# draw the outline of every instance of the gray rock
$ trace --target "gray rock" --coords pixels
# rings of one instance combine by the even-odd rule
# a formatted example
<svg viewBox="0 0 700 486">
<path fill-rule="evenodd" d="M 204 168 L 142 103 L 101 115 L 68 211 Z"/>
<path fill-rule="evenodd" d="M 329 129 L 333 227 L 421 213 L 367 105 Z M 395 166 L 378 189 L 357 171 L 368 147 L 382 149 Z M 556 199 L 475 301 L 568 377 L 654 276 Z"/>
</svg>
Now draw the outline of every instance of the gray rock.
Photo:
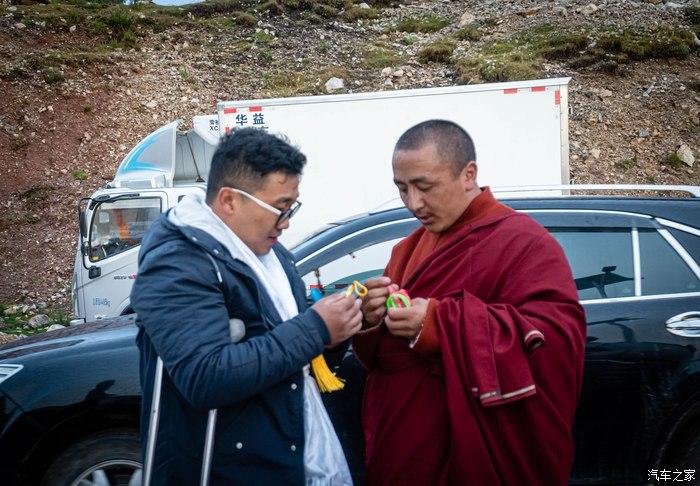
<svg viewBox="0 0 700 486">
<path fill-rule="evenodd" d="M 599 149 L 595 148 L 590 150 L 590 156 L 594 158 L 595 159 L 599 159 L 601 154 L 601 152 Z"/>
<path fill-rule="evenodd" d="M 42 310 L 47 308 L 47 303 L 42 301 L 41 301 L 36 304 L 36 307 L 38 310 Z"/>
<path fill-rule="evenodd" d="M 598 6 L 592 3 L 587 5 L 581 9 L 581 13 L 585 15 L 591 15 L 596 12 L 599 8 Z"/>
<path fill-rule="evenodd" d="M 49 326 L 46 332 L 60 329 L 64 329 L 65 327 L 65 326 L 58 324 L 54 324 L 50 326 Z"/>
<path fill-rule="evenodd" d="M 601 89 L 598 94 L 601 99 L 610 97 L 613 95 L 612 91 L 605 89 Z"/>
<path fill-rule="evenodd" d="M 694 165 L 695 159 L 694 155 L 692 151 L 689 146 L 685 144 L 681 144 L 676 153 L 679 159 L 687 165 L 691 167 Z"/>
<path fill-rule="evenodd" d="M 18 22 L 14 24 L 14 27 L 21 30 L 26 28 L 26 25 L 20 22 Z"/>
<path fill-rule="evenodd" d="M 28 327 L 35 329 L 49 325 L 51 321 L 49 317 L 43 314 L 39 314 L 31 318 L 28 322 Z"/>
<path fill-rule="evenodd" d="M 638 135 L 641 138 L 646 138 L 650 136 L 650 134 L 649 130 L 644 129 L 640 129 L 642 130 L 639 130 Z"/>
<path fill-rule="evenodd" d="M 341 90 L 345 88 L 344 81 L 343 79 L 335 77 L 331 77 L 325 84 L 326 93 L 330 93 Z"/>
<path fill-rule="evenodd" d="M 476 21 L 476 17 L 471 13 L 468 11 L 462 15 L 458 24 L 458 27 L 461 28 L 466 26 L 470 24 L 475 21 Z"/>
<path fill-rule="evenodd" d="M 368 9 L 372 8 L 366 3 L 364 2 L 359 4 L 359 8 L 364 9 Z"/>
<path fill-rule="evenodd" d="M 9 316 L 16 315 L 18 311 L 15 305 L 10 307 L 4 310 L 3 314 L 6 316 Z"/>
<path fill-rule="evenodd" d="M 556 6 L 552 8 L 552 13 L 563 16 L 566 16 L 568 13 L 566 7 L 560 6 Z"/>
<path fill-rule="evenodd" d="M 673 2 L 666 2 L 664 6 L 669 9 L 678 9 L 683 8 L 683 5 Z"/>
<path fill-rule="evenodd" d="M 384 77 L 388 77 L 392 75 L 392 68 L 390 67 L 386 67 L 382 70 L 381 75 Z"/>
<path fill-rule="evenodd" d="M 392 76 L 396 78 L 400 78 L 404 76 L 404 72 L 402 69 L 398 69 L 392 73 Z"/>
</svg>

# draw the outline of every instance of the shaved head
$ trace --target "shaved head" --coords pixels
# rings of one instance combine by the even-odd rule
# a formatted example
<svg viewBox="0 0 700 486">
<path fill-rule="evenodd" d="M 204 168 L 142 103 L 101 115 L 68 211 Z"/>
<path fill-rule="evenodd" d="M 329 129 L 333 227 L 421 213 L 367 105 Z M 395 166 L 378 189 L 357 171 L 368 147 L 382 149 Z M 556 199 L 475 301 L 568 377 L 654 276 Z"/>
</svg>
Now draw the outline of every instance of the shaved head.
<svg viewBox="0 0 700 486">
<path fill-rule="evenodd" d="M 467 132 L 458 125 L 453 122 L 445 120 L 429 120 L 411 127 L 400 137 L 395 146 L 394 153 L 407 150 L 417 150 L 429 144 L 434 144 L 441 162 L 451 164 L 453 173 L 456 177 L 470 161 L 477 161 L 473 141 Z"/>
</svg>

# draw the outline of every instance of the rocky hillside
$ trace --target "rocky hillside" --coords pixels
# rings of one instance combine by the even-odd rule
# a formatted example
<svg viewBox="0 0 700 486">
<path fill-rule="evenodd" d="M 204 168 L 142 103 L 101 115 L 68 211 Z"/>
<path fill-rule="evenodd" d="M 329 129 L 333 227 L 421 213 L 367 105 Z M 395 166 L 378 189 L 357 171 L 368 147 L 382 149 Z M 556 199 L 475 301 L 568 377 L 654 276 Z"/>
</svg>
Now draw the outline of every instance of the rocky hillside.
<svg viewBox="0 0 700 486">
<path fill-rule="evenodd" d="M 180 8 L 138 4 L 131 7 L 103 0 L 54 0 L 49 4 L 12 5 L 3 0 L 0 4 L 0 187 L 2 193 L 0 219 L 0 309 L 5 315 L 6 333 L 34 332 L 24 324 L 35 313 L 49 313 L 49 321 L 63 321 L 70 312 L 70 281 L 77 227 L 76 202 L 110 179 L 127 150 L 148 132 L 173 119 L 214 112 L 217 101 L 325 93 L 388 90 L 571 75 L 570 96 L 571 181 L 576 182 L 676 183 L 700 184 L 700 171 L 694 163 L 700 151 L 700 7 L 694 2 L 650 0 L 558 0 L 376 1 L 330 0 L 216 0 Z M 42 318 L 33 322 L 34 329 L 44 329 L 49 322 Z"/>
</svg>

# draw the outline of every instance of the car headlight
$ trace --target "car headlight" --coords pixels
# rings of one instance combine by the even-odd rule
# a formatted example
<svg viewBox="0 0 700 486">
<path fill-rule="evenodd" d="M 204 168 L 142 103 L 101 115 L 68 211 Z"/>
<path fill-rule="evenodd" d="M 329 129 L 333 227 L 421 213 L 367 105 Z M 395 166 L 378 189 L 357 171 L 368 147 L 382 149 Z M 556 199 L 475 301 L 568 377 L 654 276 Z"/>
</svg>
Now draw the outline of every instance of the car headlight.
<svg viewBox="0 0 700 486">
<path fill-rule="evenodd" d="M 1 384 L 8 379 L 17 373 L 22 369 L 23 369 L 23 365 L 17 364 L 0 364 L 0 384 Z"/>
</svg>

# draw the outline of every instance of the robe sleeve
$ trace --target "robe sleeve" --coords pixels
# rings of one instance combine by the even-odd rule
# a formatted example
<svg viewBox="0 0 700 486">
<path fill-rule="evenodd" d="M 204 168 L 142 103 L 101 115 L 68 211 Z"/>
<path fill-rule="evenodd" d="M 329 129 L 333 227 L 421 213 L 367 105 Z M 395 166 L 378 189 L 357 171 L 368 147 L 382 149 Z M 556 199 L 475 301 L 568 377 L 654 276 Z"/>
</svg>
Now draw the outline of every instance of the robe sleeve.
<svg viewBox="0 0 700 486">
<path fill-rule="evenodd" d="M 568 264 L 561 248 L 550 235 L 536 237 L 513 261 L 494 275 L 503 275 L 493 302 L 485 302 L 466 290 L 458 297 L 441 299 L 436 311 L 436 321 L 444 368 L 454 384 L 468 389 L 485 406 L 499 405 L 534 395 L 542 384 L 547 391 L 569 396 L 571 390 L 576 397 L 580 388 L 585 340 L 585 318 Z M 530 353 L 542 344 L 536 360 Z M 493 265 L 504 265 L 496 255 Z"/>
<path fill-rule="evenodd" d="M 429 357 L 439 354 L 440 350 L 440 346 L 438 334 L 437 319 L 437 308 L 440 302 L 432 297 L 429 301 L 425 319 L 419 335 L 412 347 L 419 354 L 424 357 Z"/>
</svg>

